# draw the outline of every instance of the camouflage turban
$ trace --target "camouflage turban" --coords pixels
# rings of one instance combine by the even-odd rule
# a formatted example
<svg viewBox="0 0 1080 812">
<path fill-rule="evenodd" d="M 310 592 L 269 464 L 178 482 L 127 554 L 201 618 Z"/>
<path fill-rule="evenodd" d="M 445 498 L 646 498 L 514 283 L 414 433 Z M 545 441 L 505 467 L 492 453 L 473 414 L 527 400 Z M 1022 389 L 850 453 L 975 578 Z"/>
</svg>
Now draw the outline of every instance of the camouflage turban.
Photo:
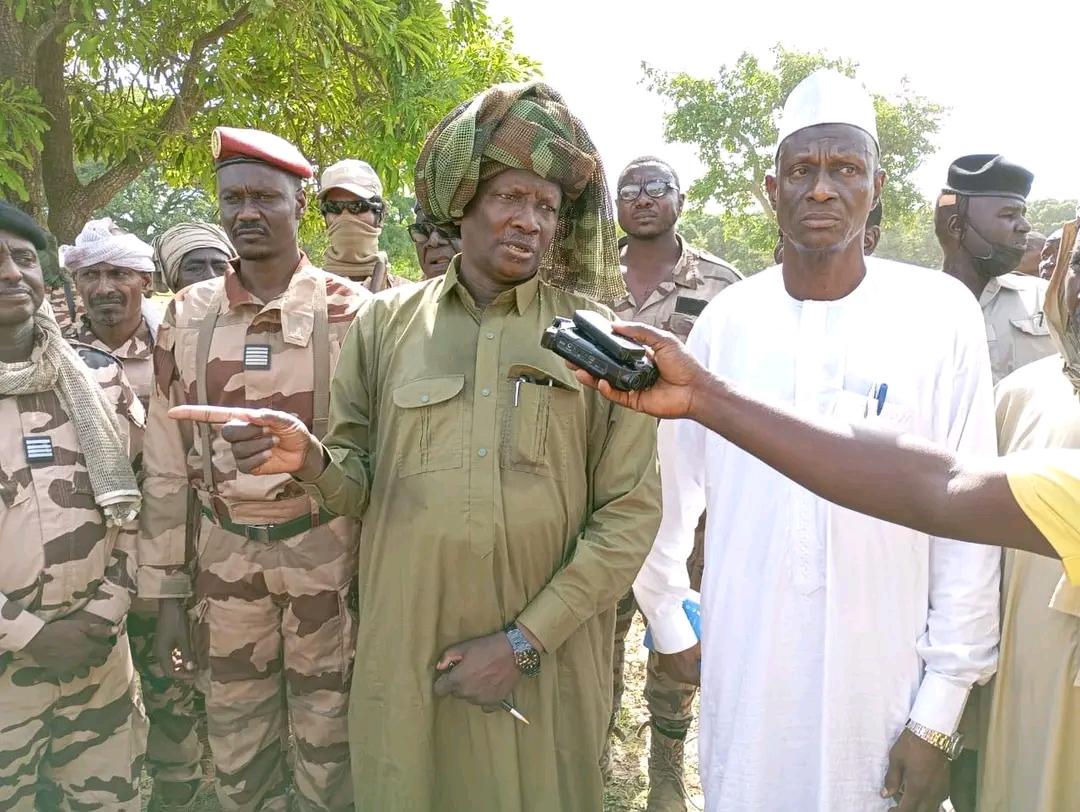
<svg viewBox="0 0 1080 812">
<path fill-rule="evenodd" d="M 548 283 L 609 304 L 625 294 L 618 258 L 613 211 L 601 159 L 581 121 L 570 112 L 560 94 L 541 82 L 496 85 L 450 112 L 428 136 L 415 168 L 415 186 L 420 207 L 439 226 L 460 222 L 480 183 L 508 168 L 529 170 L 560 186 L 565 197 L 552 243 L 541 263 L 540 273 Z"/>
</svg>

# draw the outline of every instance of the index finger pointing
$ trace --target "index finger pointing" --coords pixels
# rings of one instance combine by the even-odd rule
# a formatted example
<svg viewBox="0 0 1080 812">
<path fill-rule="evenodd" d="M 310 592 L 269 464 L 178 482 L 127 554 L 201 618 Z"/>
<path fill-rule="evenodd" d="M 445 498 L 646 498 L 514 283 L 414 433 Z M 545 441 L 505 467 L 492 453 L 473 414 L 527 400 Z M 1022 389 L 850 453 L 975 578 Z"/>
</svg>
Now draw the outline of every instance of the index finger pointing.
<svg viewBox="0 0 1080 812">
<path fill-rule="evenodd" d="M 224 424 L 234 420 L 249 423 L 259 414 L 259 410 L 253 409 L 204 405 L 180 405 L 169 409 L 168 416 L 175 420 L 191 420 L 197 422 L 215 424 Z"/>
</svg>

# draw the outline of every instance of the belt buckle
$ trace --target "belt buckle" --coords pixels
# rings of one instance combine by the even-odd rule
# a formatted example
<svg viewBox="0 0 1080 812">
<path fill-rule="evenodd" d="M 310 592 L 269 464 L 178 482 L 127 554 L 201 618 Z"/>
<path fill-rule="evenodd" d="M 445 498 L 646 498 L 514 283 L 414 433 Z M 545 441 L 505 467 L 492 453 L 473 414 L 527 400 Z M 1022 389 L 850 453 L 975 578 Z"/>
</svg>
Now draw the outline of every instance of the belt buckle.
<svg viewBox="0 0 1080 812">
<path fill-rule="evenodd" d="M 261 543 L 270 543 L 271 540 L 270 535 L 275 525 L 271 524 L 265 525 L 245 525 L 245 535 L 248 540 Z"/>
</svg>

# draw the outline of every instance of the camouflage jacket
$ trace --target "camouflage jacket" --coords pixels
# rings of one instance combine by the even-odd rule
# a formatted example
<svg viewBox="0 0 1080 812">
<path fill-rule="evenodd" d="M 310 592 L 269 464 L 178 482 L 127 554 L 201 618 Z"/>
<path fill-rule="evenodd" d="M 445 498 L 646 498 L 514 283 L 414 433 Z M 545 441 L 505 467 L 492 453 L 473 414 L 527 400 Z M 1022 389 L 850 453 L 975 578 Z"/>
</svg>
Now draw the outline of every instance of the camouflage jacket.
<svg viewBox="0 0 1080 812">
<path fill-rule="evenodd" d="M 84 610 L 118 623 L 126 615 L 134 591 L 136 572 L 135 527 L 109 528 L 96 505 L 77 434 L 54 390 L 34 394 L 0 397 L 0 423 L 6 430 L 0 434 L 0 607 L 0 652 L 20 651 L 45 623 Z M 130 438 L 131 429 L 144 427 L 144 412 L 116 359 L 103 351 L 83 345 L 75 345 L 77 352 L 93 372 L 119 416 L 122 431 Z M 23 439 L 46 436 L 52 441 L 54 461 L 28 463 Z"/>
<path fill-rule="evenodd" d="M 139 595 L 146 598 L 179 597 L 191 587 L 183 583 L 186 560 L 185 523 L 189 487 L 197 489 L 202 505 L 238 524 L 275 524 L 310 514 L 313 501 L 290 475 L 257 476 L 238 472 L 228 443 L 212 428 L 213 483 L 205 483 L 201 439 L 190 423 L 171 421 L 166 412 L 174 405 L 199 403 L 196 366 L 200 326 L 213 300 L 222 294 L 206 370 L 207 401 L 214 405 L 277 409 L 295 414 L 311 427 L 314 410 L 314 371 L 312 341 L 315 285 L 326 279 L 330 366 L 333 371 L 343 339 L 361 304 L 373 297 L 363 286 L 313 267 L 304 256 L 285 293 L 264 304 L 243 287 L 234 265 L 223 277 L 198 283 L 177 293 L 165 313 L 154 351 L 154 378 L 144 446 L 144 508 L 140 515 L 140 552 Z"/>
<path fill-rule="evenodd" d="M 154 338 L 147 323 L 144 319 L 134 334 L 125 342 L 113 351 L 94 334 L 87 316 L 83 314 L 77 323 L 70 325 L 64 331 L 64 335 L 72 343 L 79 343 L 97 348 L 109 353 L 121 362 L 124 373 L 145 411 L 149 409 L 149 398 L 153 376 L 153 356 Z M 143 439 L 143 431 L 141 427 L 133 431 L 131 440 L 134 463 L 137 473 L 140 471 Z"/>
<path fill-rule="evenodd" d="M 685 341 L 704 306 L 726 287 L 744 278 L 735 268 L 709 253 L 688 244 L 681 235 L 676 235 L 682 250 L 670 280 L 663 281 L 640 306 L 629 292 L 620 300 L 613 304 L 612 308 L 620 319 L 638 321 L 673 333 Z M 625 244 L 625 237 L 620 243 L 620 251 Z"/>
<path fill-rule="evenodd" d="M 154 338 L 147 323 L 144 319 L 131 337 L 116 349 L 111 349 L 94 334 L 88 317 L 84 313 L 76 324 L 69 325 L 64 334 L 69 341 L 76 342 L 104 350 L 120 360 L 126 377 L 145 407 L 148 405 L 153 376 L 153 360 Z"/>
</svg>

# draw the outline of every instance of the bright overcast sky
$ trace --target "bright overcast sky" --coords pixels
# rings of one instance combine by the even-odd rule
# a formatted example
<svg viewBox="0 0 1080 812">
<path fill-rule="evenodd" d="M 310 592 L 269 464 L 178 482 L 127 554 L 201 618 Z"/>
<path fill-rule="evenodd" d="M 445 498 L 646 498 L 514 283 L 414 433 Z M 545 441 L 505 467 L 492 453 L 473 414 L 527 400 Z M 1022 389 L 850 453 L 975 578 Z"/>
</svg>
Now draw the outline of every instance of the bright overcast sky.
<svg viewBox="0 0 1080 812">
<path fill-rule="evenodd" d="M 662 126 L 664 102 L 641 85 L 643 59 L 660 69 L 709 76 L 748 50 L 767 60 L 770 48 L 778 42 L 790 48 L 852 58 L 859 64 L 859 77 L 871 91 L 888 95 L 898 90 L 900 77 L 909 76 L 914 91 L 951 108 L 936 141 L 940 149 L 921 168 L 916 179 L 928 196 L 938 192 L 952 159 L 967 153 L 1000 152 L 1036 173 L 1032 198 L 1076 198 L 1080 193 L 1080 167 L 1069 147 L 1080 138 L 1080 118 L 1071 99 L 1057 107 L 1062 88 L 1075 88 L 1077 68 L 1076 46 L 1080 16 L 1075 0 L 1034 0 L 1023 5 L 941 0 L 835 4 L 790 0 L 763 2 L 713 2 L 702 0 L 488 0 L 493 19 L 510 18 L 518 50 L 542 62 L 544 79 L 562 92 L 585 123 L 603 155 L 610 178 L 637 154 L 656 153 L 674 163 L 686 185 L 702 173 L 692 146 L 664 144 Z M 746 9 L 749 19 L 739 20 L 739 10 Z"/>
</svg>

